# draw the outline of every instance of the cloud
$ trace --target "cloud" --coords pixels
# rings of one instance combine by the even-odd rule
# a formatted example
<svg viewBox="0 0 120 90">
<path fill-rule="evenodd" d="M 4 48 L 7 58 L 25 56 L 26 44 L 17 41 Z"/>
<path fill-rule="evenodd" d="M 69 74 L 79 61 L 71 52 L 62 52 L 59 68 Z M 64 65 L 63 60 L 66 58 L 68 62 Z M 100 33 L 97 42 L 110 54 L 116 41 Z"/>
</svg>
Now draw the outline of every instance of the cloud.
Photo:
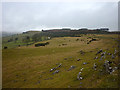
<svg viewBox="0 0 120 90">
<path fill-rule="evenodd" d="M 89 3 L 81 2 L 77 3 L 65 2 L 41 2 L 37 3 L 29 2 L 21 2 L 17 3 L 9 2 L 4 2 L 2 6 L 3 8 L 3 23 L 3 30 L 6 31 L 13 31 L 20 32 L 33 29 L 39 29 L 52 28 L 59 27 L 57 28 L 64 27 L 79 28 L 84 27 L 93 28 L 108 27 L 112 30 L 116 30 L 118 29 L 117 22 L 118 18 L 116 17 L 118 16 L 117 11 L 117 3 L 115 2 L 87 2 Z"/>
</svg>

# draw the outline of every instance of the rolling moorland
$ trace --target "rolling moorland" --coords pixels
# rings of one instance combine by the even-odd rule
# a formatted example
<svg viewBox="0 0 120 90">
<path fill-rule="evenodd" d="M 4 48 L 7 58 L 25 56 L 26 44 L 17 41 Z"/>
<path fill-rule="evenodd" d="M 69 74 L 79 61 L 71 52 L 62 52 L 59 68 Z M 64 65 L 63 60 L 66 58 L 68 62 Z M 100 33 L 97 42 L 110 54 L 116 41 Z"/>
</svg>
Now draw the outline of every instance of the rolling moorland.
<svg viewBox="0 0 120 90">
<path fill-rule="evenodd" d="M 37 34 L 42 32 L 29 32 L 29 33 L 14 35 L 6 37 L 3 38 L 2 55 L 2 87 L 5 88 L 117 88 L 120 86 L 119 83 L 119 78 L 120 63 L 118 59 L 120 55 L 120 51 L 119 50 L 120 46 L 118 44 L 119 39 L 117 34 L 80 34 L 75 37 L 71 37 L 67 36 L 63 37 L 55 37 L 48 39 L 47 38 L 42 36 L 40 41 L 35 41 L 36 40 L 35 36 L 37 36 Z M 112 67 L 112 70 L 109 74 L 105 66 L 104 65 L 107 60 L 111 62 L 110 66 Z M 48 45 L 35 47 L 35 44 L 44 43 L 45 43 L 48 42 L 50 43 Z M 82 79 L 78 80 L 77 76 L 80 71 Z M 14 40 L 9 41 L 7 41 L 11 39 L 11 38 Z M 99 53 L 97 53 L 101 50 L 103 50 Z M 93 67 L 95 63 L 96 67 Z M 34 42 L 32 39 L 35 39 Z M 7 48 L 3 47 L 7 46 Z"/>
</svg>

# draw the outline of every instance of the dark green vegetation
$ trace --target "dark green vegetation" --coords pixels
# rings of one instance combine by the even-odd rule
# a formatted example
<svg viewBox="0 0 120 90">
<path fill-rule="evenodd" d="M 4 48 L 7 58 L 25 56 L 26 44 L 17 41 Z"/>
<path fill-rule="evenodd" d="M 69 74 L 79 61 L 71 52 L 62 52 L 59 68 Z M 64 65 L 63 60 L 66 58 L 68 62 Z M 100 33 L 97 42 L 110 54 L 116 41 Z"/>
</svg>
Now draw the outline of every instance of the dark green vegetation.
<svg viewBox="0 0 120 90">
<path fill-rule="evenodd" d="M 112 63 L 112 67 L 118 67 L 119 62 L 118 61 L 118 52 L 119 54 L 118 45 L 118 35 L 114 34 L 81 34 L 80 37 L 61 37 L 53 38 L 49 40 L 37 42 L 34 42 L 35 44 L 34 44 L 27 46 L 22 46 L 14 48 L 3 49 L 2 54 L 3 73 L 2 77 L 3 83 L 2 81 L 3 88 L 11 88 L 15 87 L 22 88 L 117 88 L 118 86 L 118 70 L 120 69 L 115 70 L 112 74 L 106 73 L 105 69 L 103 66 L 105 60 L 114 61 L 114 63 Z M 116 48 L 117 52 L 114 59 L 111 58 L 111 55 L 105 54 L 106 57 L 101 60 L 100 61 L 101 54 L 96 55 L 96 54 L 101 48 L 104 52 L 113 54 Z M 78 81 L 77 77 L 78 73 L 79 73 L 81 68 L 84 68 L 82 72 L 82 75 L 83 79 Z M 49 42 L 49 44 L 45 46 L 35 47 L 36 43 L 47 43 L 45 42 Z M 56 71 L 54 70 L 50 72 L 51 68 L 52 69 L 56 67 L 58 67 L 56 70 L 59 70 L 59 72 L 54 74 L 52 74 Z M 97 66 L 96 70 L 93 69 L 93 66 L 95 62 Z M 69 70 L 71 66 L 75 66 L 76 67 L 70 70 Z M 16 44 L 18 44 L 20 39 L 18 36 L 18 41 L 16 41 Z M 94 59 L 97 55 L 99 59 Z M 88 63 L 84 65 L 83 64 L 84 62 Z M 91 41 L 92 38 L 96 40 Z M 59 68 L 60 63 L 61 63 L 62 64 Z M 11 45 L 8 45 L 12 47 L 12 42 Z M 91 42 L 88 44 L 86 43 Z M 32 38 L 31 35 L 30 38 Z"/>
<path fill-rule="evenodd" d="M 37 33 L 41 33 L 38 31 L 28 31 L 28 32 L 21 34 L 16 34 L 11 36 L 5 37 L 3 37 L 2 42 L 2 47 L 3 49 L 6 45 L 8 48 L 14 48 L 20 46 L 26 46 L 30 44 L 33 44 L 34 42 L 32 38 L 34 34 L 35 35 Z"/>
</svg>

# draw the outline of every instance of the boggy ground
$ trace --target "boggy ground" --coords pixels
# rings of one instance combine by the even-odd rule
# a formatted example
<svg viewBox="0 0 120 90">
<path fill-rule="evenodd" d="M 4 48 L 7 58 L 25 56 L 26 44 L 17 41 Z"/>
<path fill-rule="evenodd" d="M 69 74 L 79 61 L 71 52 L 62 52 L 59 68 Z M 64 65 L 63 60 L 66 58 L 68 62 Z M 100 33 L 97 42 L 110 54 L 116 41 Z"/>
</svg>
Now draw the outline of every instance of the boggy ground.
<svg viewBox="0 0 120 90">
<path fill-rule="evenodd" d="M 119 69 L 116 70 L 111 74 L 106 73 L 105 69 L 103 65 L 106 59 L 107 60 L 115 62 L 113 64 L 112 62 L 112 67 L 118 67 L 119 62 L 118 61 L 118 55 L 117 55 L 119 51 L 118 48 L 118 35 L 95 35 L 89 34 L 87 35 L 81 35 L 81 37 L 64 37 L 54 38 L 50 40 L 43 42 L 49 42 L 50 44 L 45 46 L 35 47 L 32 45 L 28 46 L 24 46 L 12 49 L 3 49 L 2 54 L 2 82 L 3 88 L 117 88 L 118 86 L 118 71 Z M 101 49 L 105 52 L 106 52 L 105 56 L 106 57 L 101 60 L 100 61 L 101 55 L 101 54 L 96 55 L 96 53 Z M 78 81 L 77 77 L 78 73 L 79 73 L 81 68 L 84 68 L 82 72 L 82 75 L 83 79 Z M 107 54 L 109 53 L 113 54 L 117 49 L 117 53 L 114 55 L 115 57 L 114 59 L 110 58 L 112 56 Z M 91 38 L 95 38 L 96 40 L 97 41 L 93 41 L 88 44 L 87 43 Z M 95 62 L 97 66 L 96 70 L 93 69 L 93 66 Z M 57 67 L 55 71 L 54 70 L 50 72 L 51 69 Z M 94 59 L 97 55 L 99 59 Z M 70 69 L 71 65 L 72 66 L 76 67 Z M 60 72 L 56 73 L 55 73 L 56 70 Z M 84 62 L 88 64 L 83 65 Z M 60 68 L 58 66 L 59 66 L 61 62 L 61 64 Z"/>
</svg>

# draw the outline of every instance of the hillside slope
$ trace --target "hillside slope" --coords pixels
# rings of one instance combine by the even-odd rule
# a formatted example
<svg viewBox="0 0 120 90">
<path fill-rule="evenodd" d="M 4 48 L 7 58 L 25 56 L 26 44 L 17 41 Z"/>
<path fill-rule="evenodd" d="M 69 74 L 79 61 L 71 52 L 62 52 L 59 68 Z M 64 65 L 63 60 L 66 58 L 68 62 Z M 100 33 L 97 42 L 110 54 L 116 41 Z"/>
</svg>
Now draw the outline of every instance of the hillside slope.
<svg viewBox="0 0 120 90">
<path fill-rule="evenodd" d="M 8 48 L 14 48 L 18 47 L 18 45 L 24 46 L 28 44 L 27 43 L 22 41 L 27 37 L 30 37 L 31 40 L 32 36 L 38 33 L 40 33 L 40 31 L 28 31 L 26 32 L 22 32 L 24 33 L 17 34 L 6 36 L 2 38 L 2 47 L 3 49 L 6 45 Z M 33 41 L 28 42 L 31 43 L 33 43 Z M 17 40 L 14 39 L 18 38 L 17 39 Z"/>
<path fill-rule="evenodd" d="M 3 73 L 2 78 L 3 76 L 3 83 L 2 81 L 3 88 L 118 88 L 118 70 L 120 69 L 116 69 L 112 74 L 107 73 L 103 65 L 106 60 L 113 62 L 111 65 L 114 69 L 114 67 L 118 67 L 119 62 L 118 59 L 118 53 L 119 53 L 117 40 L 118 40 L 117 35 L 97 35 L 90 34 L 86 35 L 82 35 L 82 37 L 64 37 L 54 38 L 50 40 L 42 42 L 49 42 L 50 44 L 45 46 L 35 47 L 34 48 L 34 44 L 26 47 L 27 46 L 22 46 L 17 48 L 11 49 L 3 49 L 2 55 L 3 59 L 2 63 L 3 65 Z M 104 58 L 100 59 L 101 58 L 101 54 L 96 55 L 96 53 L 101 49 L 106 53 Z M 77 80 L 77 76 L 79 72 L 82 72 L 82 80 Z M 93 41 L 88 44 L 87 43 L 91 38 L 95 38 L 96 40 L 97 41 Z M 113 54 L 114 52 L 115 54 L 115 56 L 112 60 L 112 55 L 109 55 L 109 53 Z M 94 64 L 95 62 L 97 66 L 96 70 L 93 69 Z M 98 59 L 94 59 L 94 58 L 98 56 Z M 82 67 L 84 69 L 81 71 Z M 56 68 L 55 70 L 52 68 Z M 115 50 L 117 51 L 116 54 Z"/>
</svg>

